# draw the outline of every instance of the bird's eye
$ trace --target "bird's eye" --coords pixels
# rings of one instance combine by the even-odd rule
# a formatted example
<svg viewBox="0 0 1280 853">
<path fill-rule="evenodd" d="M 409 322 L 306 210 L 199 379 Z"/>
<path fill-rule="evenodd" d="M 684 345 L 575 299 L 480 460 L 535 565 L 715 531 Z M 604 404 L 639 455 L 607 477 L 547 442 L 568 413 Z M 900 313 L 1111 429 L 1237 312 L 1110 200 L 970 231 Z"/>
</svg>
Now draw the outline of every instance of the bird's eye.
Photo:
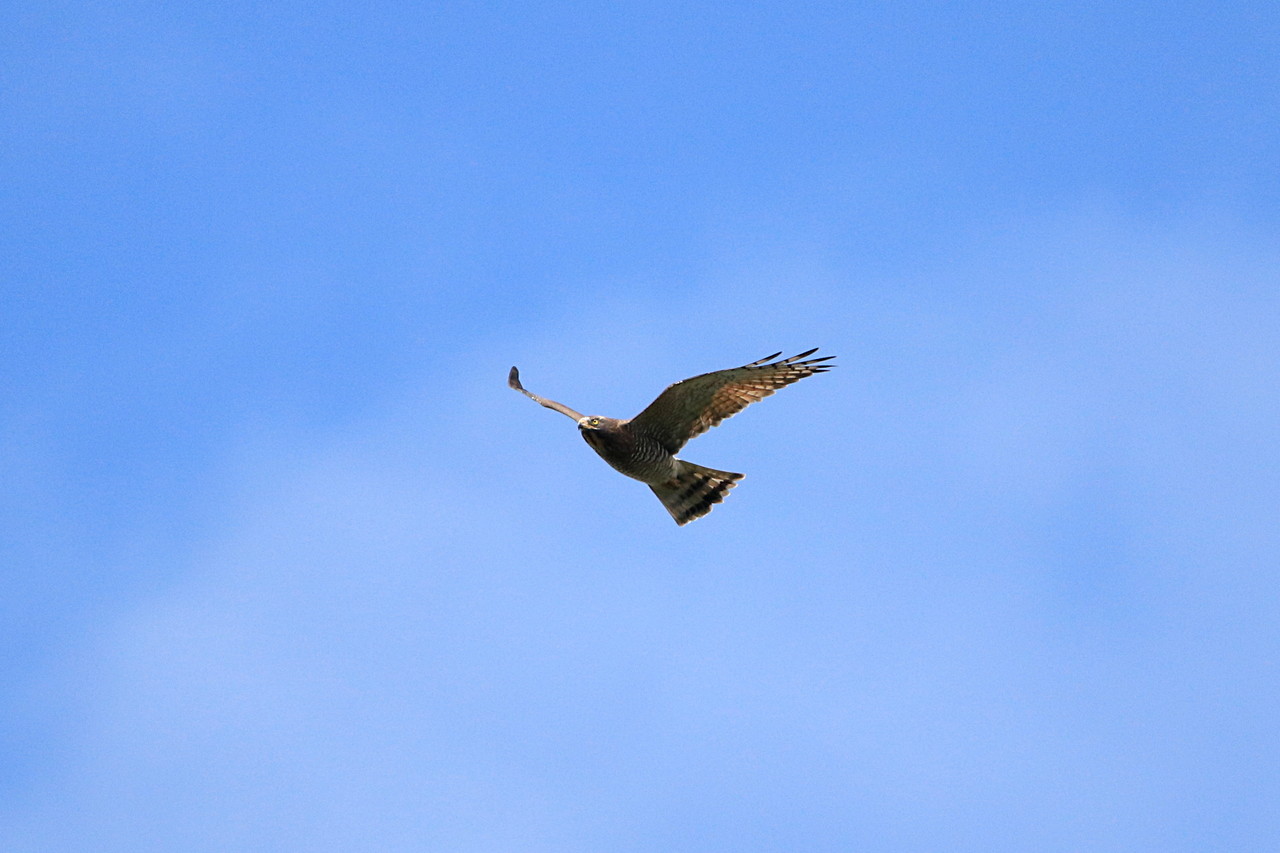
<svg viewBox="0 0 1280 853">
<path fill-rule="evenodd" d="M 597 417 L 592 417 L 589 421 L 589 425 L 594 426 L 598 426 L 601 420 Z"/>
</svg>

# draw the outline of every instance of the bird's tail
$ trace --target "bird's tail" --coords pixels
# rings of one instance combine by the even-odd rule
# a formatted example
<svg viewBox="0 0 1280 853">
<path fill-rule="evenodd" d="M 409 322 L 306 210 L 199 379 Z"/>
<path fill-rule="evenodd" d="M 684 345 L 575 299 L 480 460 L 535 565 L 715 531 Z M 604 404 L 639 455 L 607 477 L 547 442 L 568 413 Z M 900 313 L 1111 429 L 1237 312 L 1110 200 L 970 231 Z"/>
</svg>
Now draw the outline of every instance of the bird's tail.
<svg viewBox="0 0 1280 853">
<path fill-rule="evenodd" d="M 667 509 L 678 525 L 683 525 L 708 513 L 714 504 L 719 503 L 744 475 L 707 468 L 678 459 L 682 469 L 677 476 L 659 485 L 651 485 L 651 489 Z"/>
</svg>

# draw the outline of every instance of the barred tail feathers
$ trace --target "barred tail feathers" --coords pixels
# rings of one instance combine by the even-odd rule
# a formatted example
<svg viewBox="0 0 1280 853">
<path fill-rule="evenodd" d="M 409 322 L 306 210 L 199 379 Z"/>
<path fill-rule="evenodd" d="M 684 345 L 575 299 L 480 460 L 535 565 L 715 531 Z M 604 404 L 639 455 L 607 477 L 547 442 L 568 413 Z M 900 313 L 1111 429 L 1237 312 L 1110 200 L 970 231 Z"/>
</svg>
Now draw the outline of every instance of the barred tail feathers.
<svg viewBox="0 0 1280 853">
<path fill-rule="evenodd" d="M 678 525 L 683 525 L 710 512 L 714 504 L 719 503 L 744 475 L 708 468 L 678 459 L 682 469 L 677 476 L 661 484 L 649 486 L 666 508 Z"/>
</svg>

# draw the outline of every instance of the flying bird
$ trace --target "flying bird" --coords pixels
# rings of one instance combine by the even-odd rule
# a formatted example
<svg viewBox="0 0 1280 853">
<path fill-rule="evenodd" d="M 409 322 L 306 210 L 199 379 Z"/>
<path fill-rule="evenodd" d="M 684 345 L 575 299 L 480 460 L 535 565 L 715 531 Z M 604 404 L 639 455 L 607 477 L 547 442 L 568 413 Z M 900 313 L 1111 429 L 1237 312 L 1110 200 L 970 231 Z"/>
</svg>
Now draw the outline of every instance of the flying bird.
<svg viewBox="0 0 1280 853">
<path fill-rule="evenodd" d="M 629 420 L 583 415 L 565 405 L 531 393 L 522 386 L 517 368 L 512 366 L 507 384 L 542 405 L 574 419 L 584 440 L 613 468 L 625 475 L 648 484 L 679 526 L 706 515 L 745 475 L 708 468 L 674 457 L 684 444 L 749 405 L 802 378 L 829 370 L 834 365 L 824 364 L 835 356 L 808 359 L 818 348 L 776 362 L 780 352 L 743 366 L 702 374 L 668 386 L 645 410 Z"/>
</svg>

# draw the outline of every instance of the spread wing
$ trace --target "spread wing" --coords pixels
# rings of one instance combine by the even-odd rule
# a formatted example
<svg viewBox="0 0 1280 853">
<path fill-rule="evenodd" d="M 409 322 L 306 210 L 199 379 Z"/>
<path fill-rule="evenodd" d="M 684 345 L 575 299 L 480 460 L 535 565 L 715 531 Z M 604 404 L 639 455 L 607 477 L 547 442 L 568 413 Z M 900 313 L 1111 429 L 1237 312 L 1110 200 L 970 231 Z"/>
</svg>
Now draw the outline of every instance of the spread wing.
<svg viewBox="0 0 1280 853">
<path fill-rule="evenodd" d="M 673 455 L 690 439 L 699 435 L 751 404 L 800 379 L 829 369 L 834 365 L 822 364 L 835 356 L 804 360 L 815 352 L 816 348 L 789 358 L 774 362 L 781 352 L 743 366 L 704 374 L 671 385 L 643 411 L 629 422 L 632 427 L 657 439 Z"/>
<path fill-rule="evenodd" d="M 560 403 L 543 398 L 528 391 L 521 384 L 517 368 L 513 366 L 510 371 L 508 381 L 510 387 L 522 393 L 541 405 L 570 417 L 576 421 L 582 420 L 583 415 Z"/>
</svg>

